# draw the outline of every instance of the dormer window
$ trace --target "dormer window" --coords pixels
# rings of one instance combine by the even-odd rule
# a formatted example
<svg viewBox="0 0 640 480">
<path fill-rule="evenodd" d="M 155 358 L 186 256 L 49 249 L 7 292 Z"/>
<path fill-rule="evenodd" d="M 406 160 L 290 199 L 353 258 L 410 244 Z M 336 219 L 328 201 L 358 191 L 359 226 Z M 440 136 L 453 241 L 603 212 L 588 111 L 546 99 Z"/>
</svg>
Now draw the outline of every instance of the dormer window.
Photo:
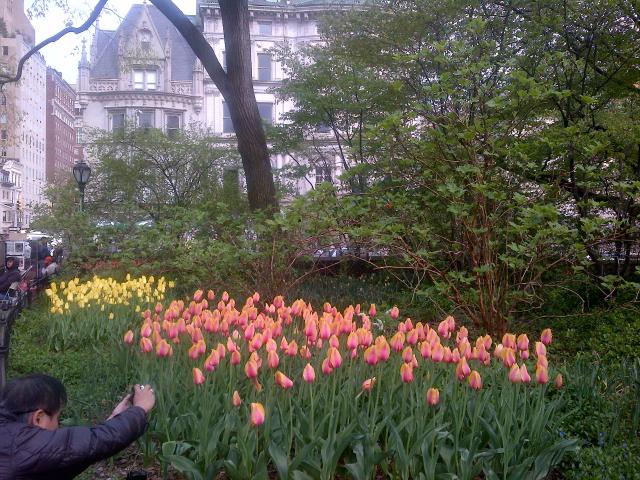
<svg viewBox="0 0 640 480">
<path fill-rule="evenodd" d="M 141 48 L 144 52 L 151 49 L 151 32 L 148 30 L 141 30 L 139 35 Z"/>
<path fill-rule="evenodd" d="M 153 70 L 133 69 L 134 90 L 157 90 L 157 70 Z"/>
</svg>

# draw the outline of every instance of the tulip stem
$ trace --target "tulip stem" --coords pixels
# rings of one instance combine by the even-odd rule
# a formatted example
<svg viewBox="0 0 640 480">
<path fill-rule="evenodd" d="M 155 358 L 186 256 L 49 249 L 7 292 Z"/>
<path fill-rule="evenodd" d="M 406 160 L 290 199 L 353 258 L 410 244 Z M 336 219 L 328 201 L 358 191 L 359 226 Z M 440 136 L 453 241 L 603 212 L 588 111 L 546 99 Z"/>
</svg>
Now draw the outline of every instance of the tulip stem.
<svg viewBox="0 0 640 480">
<path fill-rule="evenodd" d="M 310 382 L 308 385 L 309 390 L 310 402 L 310 408 L 311 424 L 310 428 L 311 434 L 311 441 L 313 441 L 315 437 L 315 428 L 314 409 L 313 388 L 312 384 Z"/>
</svg>

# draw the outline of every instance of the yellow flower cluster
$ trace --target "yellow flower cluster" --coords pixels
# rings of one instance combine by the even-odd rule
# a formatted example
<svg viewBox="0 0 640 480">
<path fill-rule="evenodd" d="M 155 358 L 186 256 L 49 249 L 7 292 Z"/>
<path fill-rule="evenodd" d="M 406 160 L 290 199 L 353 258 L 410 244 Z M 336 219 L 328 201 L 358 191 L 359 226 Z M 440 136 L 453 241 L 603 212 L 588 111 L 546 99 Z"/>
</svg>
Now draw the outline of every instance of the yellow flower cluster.
<svg viewBox="0 0 640 480">
<path fill-rule="evenodd" d="M 166 288 L 174 288 L 174 281 L 166 281 L 163 276 L 157 280 L 152 276 L 148 277 L 144 276 L 133 278 L 128 273 L 124 282 L 119 282 L 110 277 L 102 278 L 95 276 L 87 282 L 81 282 L 77 277 L 67 282 L 60 282 L 59 287 L 54 281 L 45 292 L 51 303 L 50 312 L 56 314 L 62 314 L 74 307 L 82 309 L 89 308 L 93 305 L 100 306 L 101 311 L 105 311 L 105 305 L 130 305 L 134 302 L 139 304 L 144 303 L 148 304 L 163 300 Z M 136 311 L 140 311 L 140 306 L 136 305 Z"/>
</svg>

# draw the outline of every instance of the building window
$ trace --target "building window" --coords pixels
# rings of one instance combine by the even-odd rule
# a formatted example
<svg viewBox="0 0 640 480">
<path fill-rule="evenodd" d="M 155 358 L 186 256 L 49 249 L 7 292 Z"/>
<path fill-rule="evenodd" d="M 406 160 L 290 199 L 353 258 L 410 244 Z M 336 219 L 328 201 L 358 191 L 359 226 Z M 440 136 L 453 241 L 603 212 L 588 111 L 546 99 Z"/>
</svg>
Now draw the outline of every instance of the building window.
<svg viewBox="0 0 640 480">
<path fill-rule="evenodd" d="M 257 55 L 258 61 L 258 80 L 263 81 L 272 81 L 272 56 L 267 53 L 260 53 Z"/>
<path fill-rule="evenodd" d="M 6 211 L 3 211 L 3 222 L 7 223 L 10 222 L 10 212 Z"/>
<path fill-rule="evenodd" d="M 181 116 L 178 114 L 167 114 L 166 119 L 166 133 L 170 138 L 174 138 L 178 133 L 180 129 L 181 120 Z"/>
<path fill-rule="evenodd" d="M 223 133 L 234 133 L 234 130 L 232 121 L 230 113 L 228 106 L 226 102 L 223 102 Z"/>
<path fill-rule="evenodd" d="M 273 103 L 258 102 L 258 107 L 260 115 L 263 121 L 270 125 L 273 123 Z"/>
<path fill-rule="evenodd" d="M 3 129 L 1 130 L 0 131 L 0 139 L 2 140 L 6 140 L 8 139 L 7 130 Z"/>
<path fill-rule="evenodd" d="M 271 36 L 272 34 L 272 23 L 270 22 L 258 22 L 258 31 L 259 35 Z"/>
<path fill-rule="evenodd" d="M 315 184 L 318 185 L 323 182 L 332 183 L 332 168 L 329 166 L 317 166 L 315 169 Z"/>
<path fill-rule="evenodd" d="M 9 54 L 9 50 L 8 46 L 2 46 L 2 55 L 4 56 L 8 56 Z"/>
<path fill-rule="evenodd" d="M 110 119 L 110 131 L 114 133 L 121 133 L 124 131 L 125 123 L 125 111 L 114 111 L 109 113 Z"/>
<path fill-rule="evenodd" d="M 134 70 L 133 73 L 134 85 L 134 89 L 139 90 L 157 90 L 157 74 L 156 70 Z"/>
<path fill-rule="evenodd" d="M 136 112 L 137 118 L 137 124 L 138 128 L 145 129 L 155 128 L 155 116 L 153 110 L 139 110 Z"/>
<path fill-rule="evenodd" d="M 142 30 L 140 33 L 140 39 L 141 49 L 145 51 L 146 51 L 150 50 L 151 46 L 151 35 L 150 31 L 146 30 Z"/>
</svg>

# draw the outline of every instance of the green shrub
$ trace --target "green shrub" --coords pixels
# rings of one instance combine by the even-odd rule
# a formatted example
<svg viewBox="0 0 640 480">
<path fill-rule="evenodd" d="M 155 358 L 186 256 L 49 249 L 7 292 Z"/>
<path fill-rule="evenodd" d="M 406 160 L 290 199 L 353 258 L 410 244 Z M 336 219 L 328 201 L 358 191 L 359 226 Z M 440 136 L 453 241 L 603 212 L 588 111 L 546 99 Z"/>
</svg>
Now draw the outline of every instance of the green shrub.
<svg viewBox="0 0 640 480">
<path fill-rule="evenodd" d="M 584 448 L 576 453 L 569 454 L 569 458 L 565 463 L 563 471 L 566 480 L 592 480 L 597 479 L 620 480 L 640 480 L 640 446 L 624 443 L 620 445 L 602 447 L 596 446 Z"/>
</svg>

